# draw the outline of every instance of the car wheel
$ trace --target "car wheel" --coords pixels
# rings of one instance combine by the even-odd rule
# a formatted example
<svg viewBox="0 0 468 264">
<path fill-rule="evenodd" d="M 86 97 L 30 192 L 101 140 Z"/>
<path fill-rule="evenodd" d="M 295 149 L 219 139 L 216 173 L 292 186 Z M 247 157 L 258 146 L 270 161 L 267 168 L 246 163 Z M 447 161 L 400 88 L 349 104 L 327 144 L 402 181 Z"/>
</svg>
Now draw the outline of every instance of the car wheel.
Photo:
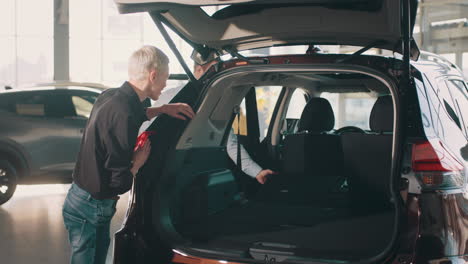
<svg viewBox="0 0 468 264">
<path fill-rule="evenodd" d="M 16 170 L 12 164 L 5 160 L 0 160 L 0 205 L 3 204 L 9 200 L 13 195 L 16 189 L 17 181 L 17 174 Z"/>
</svg>

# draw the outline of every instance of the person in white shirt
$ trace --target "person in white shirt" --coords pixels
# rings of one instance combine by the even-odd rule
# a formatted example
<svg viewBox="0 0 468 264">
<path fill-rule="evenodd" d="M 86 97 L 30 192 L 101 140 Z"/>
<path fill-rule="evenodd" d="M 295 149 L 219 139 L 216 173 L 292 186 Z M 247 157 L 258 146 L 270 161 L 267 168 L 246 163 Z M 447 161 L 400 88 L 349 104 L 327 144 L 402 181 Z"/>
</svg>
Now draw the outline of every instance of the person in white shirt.
<svg viewBox="0 0 468 264">
<path fill-rule="evenodd" d="M 250 156 L 244 147 L 240 144 L 242 171 L 251 177 L 256 179 L 260 184 L 264 184 L 267 180 L 269 176 L 277 173 L 269 169 L 264 169 L 255 162 Z M 231 130 L 228 139 L 227 145 L 227 149 L 228 155 L 235 164 L 237 164 L 237 138 L 232 129 Z M 159 98 L 153 106 L 160 106 L 169 102 L 184 86 L 169 89 L 161 94 Z M 213 60 L 209 62 L 202 65 L 195 63 L 194 70 L 194 77 L 198 79 L 214 64 L 218 61 Z M 151 124 L 153 120 L 145 122 L 140 128 L 140 132 L 145 131 L 147 127 Z"/>
<path fill-rule="evenodd" d="M 270 169 L 264 169 L 257 164 L 250 156 L 243 146 L 240 145 L 242 171 L 246 174 L 256 179 L 260 184 L 264 184 L 267 180 L 269 175 L 278 174 Z M 235 164 L 237 164 L 237 138 L 232 129 L 231 130 L 228 139 L 227 145 L 227 149 L 228 155 Z M 202 65 L 195 62 L 194 69 L 194 78 L 198 79 L 213 65 L 217 63 L 217 60 L 212 60 Z"/>
</svg>

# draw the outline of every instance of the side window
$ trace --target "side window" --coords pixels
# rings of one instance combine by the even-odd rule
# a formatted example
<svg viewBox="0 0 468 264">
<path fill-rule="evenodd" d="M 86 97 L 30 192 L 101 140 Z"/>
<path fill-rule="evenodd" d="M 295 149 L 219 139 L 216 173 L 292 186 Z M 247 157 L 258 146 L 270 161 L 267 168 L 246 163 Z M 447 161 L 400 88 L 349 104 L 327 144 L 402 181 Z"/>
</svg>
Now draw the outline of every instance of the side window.
<svg viewBox="0 0 468 264">
<path fill-rule="evenodd" d="M 245 98 L 240 105 L 240 121 L 237 115 L 233 122 L 232 128 L 234 132 L 234 134 L 238 134 L 243 136 L 247 136 L 247 124 L 246 113 L 246 109 Z M 239 129 L 240 127 L 240 131 Z"/>
<path fill-rule="evenodd" d="M 258 118 L 259 132 L 259 140 L 262 141 L 266 136 L 276 103 L 279 97 L 282 87 L 280 86 L 260 86 L 255 88 Z M 247 123 L 247 112 L 245 98 L 240 105 L 240 135 L 244 135 L 244 136 L 248 134 Z M 237 116 L 234 120 L 232 127 L 236 135 L 238 132 L 238 121 Z"/>
<path fill-rule="evenodd" d="M 14 103 L 15 93 L 11 94 L 4 94 L 0 95 L 0 111 L 14 112 L 11 106 Z"/>
<path fill-rule="evenodd" d="M 259 129 L 260 135 L 259 139 L 261 141 L 266 137 L 271 119 L 278 99 L 281 92 L 282 86 L 262 86 L 260 87 L 256 87 L 256 92 L 258 113 Z"/>
<path fill-rule="evenodd" d="M 369 93 L 333 93 L 323 92 L 320 97 L 327 99 L 330 103 L 332 107 L 335 117 L 335 125 L 334 129 L 336 129 L 347 126 L 355 126 L 363 129 L 370 130 L 369 124 L 370 114 L 372 110 L 374 104 L 377 98 Z"/>
<path fill-rule="evenodd" d="M 46 104 L 45 113 L 47 117 L 60 118 L 72 117 L 77 116 L 69 94 L 64 91 L 56 90 L 51 90 L 49 91 L 44 91 L 43 93 L 46 97 Z"/>
<path fill-rule="evenodd" d="M 300 119 L 300 118 L 305 107 L 307 103 L 306 98 L 306 94 L 303 90 L 299 89 L 295 89 L 291 97 L 288 108 L 286 116 L 287 119 Z"/>
<path fill-rule="evenodd" d="M 78 93 L 80 92 L 71 92 L 71 100 L 73 104 L 74 109 L 78 117 L 89 118 L 93 105 L 94 104 L 96 100 L 98 95 L 93 93 L 84 92 Z"/>
<path fill-rule="evenodd" d="M 456 112 L 455 111 L 445 99 L 443 99 L 444 106 L 447 112 L 451 119 L 455 122 L 457 126 L 461 129 L 461 124 L 458 116 Z"/>
<path fill-rule="evenodd" d="M 459 122 L 465 131 L 465 135 L 468 136 L 468 93 L 465 86 L 463 82 L 456 80 L 450 80 L 446 82 L 453 99 L 454 106 L 456 110 L 459 114 L 458 115 L 460 119 Z"/>
<path fill-rule="evenodd" d="M 448 115 L 453 122 L 462 130 L 461 119 L 458 112 L 457 111 L 456 102 L 453 97 L 452 93 L 456 92 L 459 89 L 452 83 L 448 81 L 440 80 L 438 82 L 439 91 L 439 95 L 445 110 Z"/>
<path fill-rule="evenodd" d="M 298 128 L 298 124 L 301 117 L 303 111 L 307 103 L 307 96 L 305 92 L 301 89 L 297 88 L 293 92 L 289 100 L 288 107 L 282 129 L 281 134 L 287 134 L 296 133 Z"/>
</svg>

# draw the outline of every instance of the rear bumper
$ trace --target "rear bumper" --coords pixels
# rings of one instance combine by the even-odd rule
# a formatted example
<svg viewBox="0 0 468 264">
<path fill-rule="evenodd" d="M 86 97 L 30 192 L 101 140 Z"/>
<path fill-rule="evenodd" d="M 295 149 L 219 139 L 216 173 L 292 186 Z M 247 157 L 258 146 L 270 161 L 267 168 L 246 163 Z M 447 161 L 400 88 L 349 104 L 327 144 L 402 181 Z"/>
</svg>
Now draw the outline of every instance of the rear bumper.
<svg viewBox="0 0 468 264">
<path fill-rule="evenodd" d="M 459 256 L 443 258 L 430 260 L 427 262 L 430 264 L 463 264 L 468 263 L 468 255 L 464 255 L 466 256 Z"/>
<path fill-rule="evenodd" d="M 451 194 L 431 192 L 432 193 L 424 193 L 420 195 L 420 204 L 421 212 L 419 237 L 417 241 L 416 252 L 417 254 L 416 263 L 441 263 L 445 264 L 460 263 L 467 263 L 468 249 L 468 196 L 464 193 Z"/>
</svg>

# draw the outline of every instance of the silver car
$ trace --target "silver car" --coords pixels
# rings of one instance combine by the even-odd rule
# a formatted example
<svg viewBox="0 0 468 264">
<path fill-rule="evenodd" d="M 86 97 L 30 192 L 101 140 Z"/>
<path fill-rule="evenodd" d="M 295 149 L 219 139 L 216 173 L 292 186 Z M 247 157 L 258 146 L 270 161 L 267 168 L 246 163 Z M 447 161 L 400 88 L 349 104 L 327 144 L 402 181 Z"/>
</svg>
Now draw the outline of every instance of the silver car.
<svg viewBox="0 0 468 264">
<path fill-rule="evenodd" d="M 93 105 L 97 97 L 107 87 L 100 84 L 64 82 L 38 84 L 20 89 L 11 89 L 0 92 L 0 204 L 7 202 L 12 196 L 18 183 L 63 183 L 70 182 L 75 160 L 78 153 L 83 130 L 87 121 Z"/>
</svg>

